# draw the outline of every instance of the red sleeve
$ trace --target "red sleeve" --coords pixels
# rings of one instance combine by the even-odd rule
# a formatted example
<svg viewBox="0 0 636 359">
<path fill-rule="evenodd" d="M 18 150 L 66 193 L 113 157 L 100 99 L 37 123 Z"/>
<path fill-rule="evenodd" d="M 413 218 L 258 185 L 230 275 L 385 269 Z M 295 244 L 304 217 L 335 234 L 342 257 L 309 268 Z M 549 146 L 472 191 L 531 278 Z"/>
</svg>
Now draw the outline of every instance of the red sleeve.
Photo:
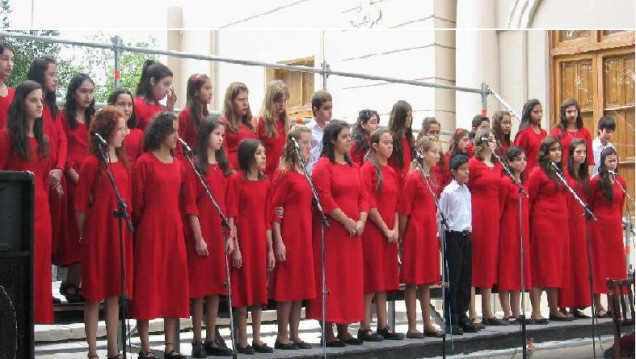
<svg viewBox="0 0 636 359">
<path fill-rule="evenodd" d="M 595 164 L 594 155 L 592 144 L 592 137 L 590 131 L 586 128 L 584 126 L 585 134 L 584 136 L 585 138 L 587 150 L 587 154 L 593 154 L 591 155 L 587 155 L 587 164 L 589 165 L 593 165 Z"/>
<path fill-rule="evenodd" d="M 360 184 L 360 189 L 358 199 L 358 204 L 359 212 L 363 212 L 368 213 L 369 209 L 368 197 L 367 192 L 364 187 L 360 174 L 359 167 L 355 163 L 351 166 L 353 166 L 358 177 Z"/>
<path fill-rule="evenodd" d="M 527 152 L 528 145 L 527 140 L 528 142 L 527 136 L 527 132 L 526 130 L 522 130 L 522 131 L 518 133 L 514 141 L 514 144 L 524 150 L 524 152 Z"/>
<path fill-rule="evenodd" d="M 621 205 L 622 206 L 618 207 L 618 216 L 621 217 L 622 217 L 622 213 L 623 209 L 625 206 L 626 199 L 626 195 L 621 189 L 621 197 L 620 201 Z M 621 185 L 623 189 L 626 189 L 626 183 L 625 181 L 621 176 L 617 176 L 616 179 Z"/>
<path fill-rule="evenodd" d="M 190 166 L 185 169 L 184 190 L 184 197 L 183 210 L 186 215 L 192 215 L 199 216 L 199 213 L 197 203 L 197 190 L 200 185 L 197 176 L 191 166 Z"/>
<path fill-rule="evenodd" d="M 399 200 L 397 209 L 398 213 L 409 216 L 412 212 L 413 206 L 413 200 L 415 196 L 416 186 L 416 182 L 415 180 L 417 177 L 411 175 L 407 175 Z"/>
<path fill-rule="evenodd" d="M 229 175 L 226 179 L 226 194 L 225 192 L 226 198 L 226 217 L 230 218 L 234 218 L 238 216 L 237 200 L 235 183 L 232 179 L 233 175 Z"/>
<path fill-rule="evenodd" d="M 89 209 L 89 202 L 93 189 L 95 180 L 100 170 L 99 165 L 99 161 L 93 156 L 87 156 L 80 168 L 79 175 L 79 180 L 74 194 L 75 200 L 74 207 L 75 211 L 79 212 L 88 213 Z"/>
<path fill-rule="evenodd" d="M 360 176 L 364 191 L 366 192 L 368 203 L 368 208 L 377 208 L 377 196 L 375 188 L 377 183 L 377 174 L 375 169 L 373 165 L 364 164 L 360 171 Z"/>
<path fill-rule="evenodd" d="M 332 166 L 328 159 L 325 160 L 319 159 L 316 163 L 312 172 L 312 178 L 318 194 L 318 197 L 325 213 L 330 213 L 332 210 L 340 208 L 332 196 L 331 190 Z"/>
<path fill-rule="evenodd" d="M 11 148 L 10 138 L 8 130 L 6 128 L 0 130 L 0 171 L 6 167 L 6 163 L 8 159 Z"/>
<path fill-rule="evenodd" d="M 281 217 L 275 214 L 275 209 L 279 207 L 284 207 L 285 203 L 288 184 L 288 177 L 286 174 L 282 174 L 280 171 L 276 171 L 273 177 L 274 179 L 272 182 L 272 199 L 271 203 L 272 213 L 272 221 L 274 222 L 281 223 Z"/>
<path fill-rule="evenodd" d="M 531 208 L 539 192 L 541 186 L 542 178 L 542 172 L 543 170 L 539 167 L 535 167 L 533 171 L 530 174 L 528 180 L 528 184 L 529 204 Z"/>
<path fill-rule="evenodd" d="M 136 222 L 142 217 L 144 209 L 145 202 L 144 193 L 144 186 L 149 174 L 148 173 L 148 165 L 147 161 L 144 157 L 140 157 L 134 166 L 132 174 L 133 213 L 133 217 Z"/>
<path fill-rule="evenodd" d="M 272 196 L 271 183 L 268 178 L 263 180 L 266 184 L 265 189 L 267 194 L 266 196 L 265 211 L 264 215 L 265 215 L 266 230 L 271 230 L 272 228 L 272 205 L 271 207 L 272 200 Z"/>
<path fill-rule="evenodd" d="M 56 169 L 64 169 L 66 164 L 67 156 L 67 149 L 68 147 L 67 140 L 62 123 L 62 117 L 58 111 L 57 119 L 55 121 L 56 125 L 57 139 L 57 162 L 55 166 Z"/>
</svg>

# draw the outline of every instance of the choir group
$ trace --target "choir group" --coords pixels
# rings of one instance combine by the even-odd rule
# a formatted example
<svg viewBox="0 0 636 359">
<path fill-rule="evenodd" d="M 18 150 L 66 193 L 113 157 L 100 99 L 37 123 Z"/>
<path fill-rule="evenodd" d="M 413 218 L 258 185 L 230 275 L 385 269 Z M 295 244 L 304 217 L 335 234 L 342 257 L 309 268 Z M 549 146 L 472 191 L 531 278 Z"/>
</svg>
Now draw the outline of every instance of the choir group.
<svg viewBox="0 0 636 359">
<path fill-rule="evenodd" d="M 109 358 L 118 358 L 116 334 L 123 260 L 131 318 L 137 319 L 141 346 L 140 358 L 155 358 L 149 344 L 149 319 L 165 318 L 165 358 L 185 358 L 174 350 L 175 319 L 193 317 L 192 357 L 233 354 L 230 349 L 216 345 L 214 336 L 220 297 L 227 294 L 226 261 L 229 265 L 239 353 L 273 352 L 260 338 L 261 309 L 271 298 L 278 303 L 276 349 L 307 349 L 312 347 L 298 336 L 302 305 L 306 304 L 306 318 L 322 320 L 322 226 L 304 170 L 305 164 L 329 224 L 324 230 L 325 279 L 327 288 L 325 340 L 327 346 L 361 345 L 364 341 L 397 340 L 477 331 L 487 325 L 509 325 L 520 321 L 521 252 L 525 262 L 524 288 L 530 290 L 532 307 L 531 325 L 586 316 L 581 310 L 592 305 L 591 284 L 597 317 L 608 316 L 598 297 L 606 291 L 605 278 L 626 278 L 621 219 L 625 199 L 623 178 L 618 175 L 618 155 L 610 141 L 616 126 L 611 117 L 599 119 L 597 140 L 583 124 L 578 103 L 570 98 L 560 105 L 560 123 L 548 134 L 541 126 L 543 106 L 536 100 L 528 100 L 523 109 L 519 131 L 513 139 L 510 114 L 499 110 L 492 117 L 474 116 L 471 130 L 455 129 L 447 153 L 442 152 L 439 140 L 441 124 L 433 118 L 425 118 L 419 135 L 412 132 L 412 108 L 405 100 L 395 102 L 386 128 L 379 128 L 380 114 L 368 109 L 360 111 L 355 126 L 331 118 L 333 99 L 324 89 L 313 94 L 311 104 L 314 117 L 310 126 L 292 124 L 285 109 L 290 92 L 281 80 L 269 82 L 259 114 L 253 117 L 245 84 L 236 81 L 227 86 L 221 118 L 210 116 L 207 109 L 213 95 L 210 76 L 194 73 L 187 81 L 187 106 L 176 117 L 173 113 L 176 98 L 171 70 L 161 63 L 146 61 L 134 94 L 125 88 L 114 91 L 103 108 L 96 110 L 91 77 L 77 73 L 69 83 L 63 110 L 56 106 L 57 75 L 55 59 L 46 56 L 32 60 L 27 80 L 14 89 L 4 84 L 13 69 L 13 48 L 0 43 L 0 170 L 27 170 L 35 173 L 35 322 L 52 323 L 51 264 L 70 268 L 60 290 L 70 302 L 85 301 L 85 324 L 90 358 L 97 358 L 96 337 L 100 301 L 105 306 Z M 409 331 L 399 334 L 387 326 L 386 295 L 400 288 L 404 284 Z M 441 329 L 430 320 L 430 286 L 439 285 L 443 267 L 450 286 L 446 293 L 448 325 Z M 134 224 L 134 233 L 124 226 L 121 250 L 114 189 L 109 184 L 105 169 L 109 168 Z M 557 176 L 561 174 L 599 219 L 588 223 L 581 207 Z M 197 174 L 201 174 L 230 224 L 226 230 Z M 496 319 L 491 301 L 493 287 L 498 291 L 505 317 Z M 539 303 L 545 289 L 550 310 L 548 319 L 542 315 Z M 481 320 L 474 306 L 476 288 L 482 296 Z M 423 329 L 416 327 L 416 300 L 420 301 Z M 247 312 L 251 311 L 252 341 L 247 343 Z M 348 323 L 360 322 L 356 337 L 348 331 Z M 371 330 L 373 305 L 377 314 L 377 330 Z M 178 141 L 182 138 L 192 149 L 192 158 Z M 105 147 L 92 133 L 100 135 L 108 143 Z M 594 281 L 587 281 L 590 262 Z M 512 177 L 506 175 L 503 166 L 510 168 Z M 208 326 L 202 337 L 202 321 Z"/>
</svg>

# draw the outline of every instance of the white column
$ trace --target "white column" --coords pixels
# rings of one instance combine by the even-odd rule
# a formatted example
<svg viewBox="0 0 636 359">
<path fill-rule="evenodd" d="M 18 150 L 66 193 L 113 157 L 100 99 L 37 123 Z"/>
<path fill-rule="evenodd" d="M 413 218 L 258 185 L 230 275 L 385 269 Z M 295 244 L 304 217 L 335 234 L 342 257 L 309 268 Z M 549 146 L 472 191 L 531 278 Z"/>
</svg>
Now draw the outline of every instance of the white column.
<svg viewBox="0 0 636 359">
<path fill-rule="evenodd" d="M 485 82 L 494 89 L 498 88 L 498 48 L 496 30 L 490 30 L 496 26 L 496 11 L 495 0 L 457 0 L 456 62 L 456 85 L 463 87 L 480 88 L 482 83 Z M 456 99 L 456 126 L 470 129 L 473 116 L 482 112 L 482 101 L 479 94 L 461 92 L 457 92 Z M 488 98 L 488 116 L 498 109 L 495 98 Z"/>
</svg>

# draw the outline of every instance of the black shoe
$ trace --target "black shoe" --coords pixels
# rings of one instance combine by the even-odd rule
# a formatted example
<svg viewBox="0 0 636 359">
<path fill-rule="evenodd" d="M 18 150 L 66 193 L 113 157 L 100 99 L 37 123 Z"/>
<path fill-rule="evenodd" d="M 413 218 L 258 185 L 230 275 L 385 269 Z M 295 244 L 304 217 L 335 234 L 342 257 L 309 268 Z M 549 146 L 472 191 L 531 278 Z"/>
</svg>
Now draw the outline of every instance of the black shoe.
<svg viewBox="0 0 636 359">
<path fill-rule="evenodd" d="M 377 342 L 381 341 L 385 338 L 384 337 L 378 333 L 374 333 L 370 328 L 365 328 L 367 329 L 359 329 L 357 333 L 357 339 L 362 342 L 366 341 L 371 342 Z"/>
<path fill-rule="evenodd" d="M 461 327 L 464 333 L 475 333 L 479 331 L 480 330 L 477 325 L 477 324 L 469 322 L 466 323 L 461 326 Z"/>
<path fill-rule="evenodd" d="M 232 349 L 224 347 L 220 347 L 214 346 L 214 342 L 210 341 L 211 342 L 204 342 L 203 346 L 207 355 L 212 356 L 231 356 L 234 354 L 233 353 Z"/>
<path fill-rule="evenodd" d="M 335 339 L 337 340 L 327 341 L 326 343 L 326 347 L 334 347 L 332 348 L 346 347 L 346 346 L 345 342 L 344 342 L 339 339 Z"/>
<path fill-rule="evenodd" d="M 138 358 L 141 359 L 158 359 L 153 352 L 149 352 L 145 353 L 142 351 L 140 351 L 139 354 Z"/>
<path fill-rule="evenodd" d="M 240 353 L 244 354 L 251 355 L 255 354 L 255 351 L 253 347 L 249 345 L 244 346 L 246 347 L 241 347 L 240 345 L 236 345 L 237 352 Z"/>
<path fill-rule="evenodd" d="M 571 311 L 571 315 L 572 314 L 574 318 L 579 319 L 589 319 L 590 317 L 583 313 L 584 312 L 578 309 L 575 309 Z"/>
<path fill-rule="evenodd" d="M 419 332 L 407 332 L 406 335 L 407 338 L 410 339 L 422 339 L 424 338 L 424 334 Z"/>
<path fill-rule="evenodd" d="M 299 349 L 296 343 L 292 342 L 285 344 L 286 343 L 282 343 L 277 340 L 274 347 L 275 349 L 288 350 L 295 350 Z"/>
<path fill-rule="evenodd" d="M 60 305 L 62 303 L 61 300 L 55 297 L 52 297 L 52 304 L 55 305 Z"/>
<path fill-rule="evenodd" d="M 391 340 L 403 340 L 404 338 L 404 334 L 400 333 L 396 333 L 391 331 L 389 326 L 386 326 L 377 330 L 377 333 L 381 335 L 384 339 Z"/>
<path fill-rule="evenodd" d="M 309 349 L 313 349 L 312 348 L 311 344 L 305 342 L 301 340 L 297 342 L 294 342 L 300 350 L 301 349 L 305 350 Z"/>
<path fill-rule="evenodd" d="M 572 321 L 575 319 L 572 317 L 559 317 L 555 315 L 550 314 L 549 319 L 549 320 L 554 321 Z"/>
<path fill-rule="evenodd" d="M 537 319 L 531 317 L 527 324 L 536 325 L 546 325 L 549 323 L 548 319 L 544 318 Z"/>
<path fill-rule="evenodd" d="M 349 339 L 344 339 L 340 337 L 337 338 L 344 343 L 348 345 L 362 345 L 363 343 L 363 341 L 359 339 L 353 337 L 347 338 Z"/>
<path fill-rule="evenodd" d="M 458 335 L 463 335 L 464 331 L 463 330 L 460 326 L 456 325 L 452 325 L 448 326 L 448 324 L 445 329 L 445 330 L 447 334 Z"/>
<path fill-rule="evenodd" d="M 203 344 L 201 341 L 193 341 L 192 344 L 192 348 L 191 357 L 196 358 L 206 358 L 207 356 L 206 350 L 204 349 Z"/>
<path fill-rule="evenodd" d="M 426 331 L 425 329 L 424 334 L 427 338 L 428 337 L 440 338 L 444 336 L 444 332 L 440 330 L 432 331 Z"/>
<path fill-rule="evenodd" d="M 186 356 L 182 355 L 184 354 L 179 353 L 174 350 L 173 350 L 169 352 L 164 352 L 164 359 L 186 359 Z"/>
<path fill-rule="evenodd" d="M 494 326 L 502 326 L 511 324 L 508 321 L 496 318 L 497 317 L 489 318 L 484 317 L 483 319 L 482 317 L 482 323 L 487 326 L 489 325 Z"/>
<path fill-rule="evenodd" d="M 253 342 L 252 345 L 253 349 L 257 352 L 262 353 L 273 353 L 273 349 L 263 342 L 262 344 L 258 344 Z"/>
</svg>

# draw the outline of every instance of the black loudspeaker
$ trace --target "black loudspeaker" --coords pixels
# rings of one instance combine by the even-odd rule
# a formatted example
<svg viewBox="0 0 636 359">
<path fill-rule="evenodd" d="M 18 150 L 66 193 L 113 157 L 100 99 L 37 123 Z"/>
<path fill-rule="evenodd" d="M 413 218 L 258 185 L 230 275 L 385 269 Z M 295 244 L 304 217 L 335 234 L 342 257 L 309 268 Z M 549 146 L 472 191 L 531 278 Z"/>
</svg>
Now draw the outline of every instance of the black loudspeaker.
<svg viewBox="0 0 636 359">
<path fill-rule="evenodd" d="M 34 358 L 33 284 L 33 249 L 34 227 L 34 174 L 29 172 L 0 171 L 0 359 L 29 358 Z"/>
</svg>

